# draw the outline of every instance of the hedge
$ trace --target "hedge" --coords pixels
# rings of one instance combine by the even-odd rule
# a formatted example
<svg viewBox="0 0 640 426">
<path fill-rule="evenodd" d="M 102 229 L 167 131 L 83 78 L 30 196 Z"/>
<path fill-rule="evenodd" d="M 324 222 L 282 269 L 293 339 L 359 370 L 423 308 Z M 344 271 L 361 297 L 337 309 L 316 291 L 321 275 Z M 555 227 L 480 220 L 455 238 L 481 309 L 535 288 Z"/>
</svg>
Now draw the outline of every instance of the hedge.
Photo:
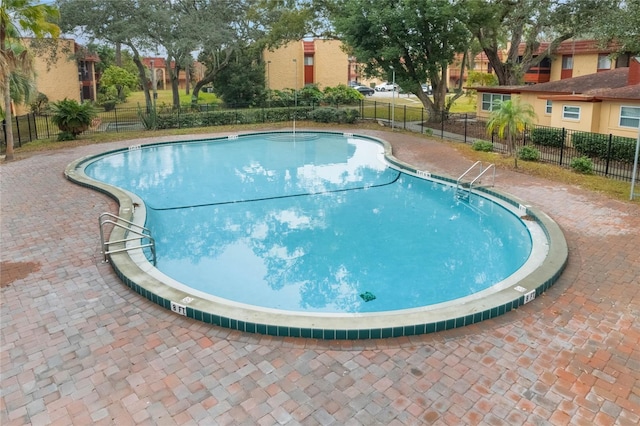
<svg viewBox="0 0 640 426">
<path fill-rule="evenodd" d="M 330 123 L 344 123 L 353 124 L 359 116 L 359 111 L 355 109 L 339 109 L 331 107 L 322 107 L 313 111 L 309 114 L 309 118 L 317 122 Z"/>
<path fill-rule="evenodd" d="M 313 107 L 300 107 L 296 109 L 289 108 L 253 109 L 231 110 L 204 112 L 175 113 L 169 114 L 160 114 L 157 118 L 157 129 L 183 128 L 202 127 L 241 124 L 254 124 L 258 123 L 290 121 L 294 119 L 294 111 L 296 120 L 308 120 Z"/>
<path fill-rule="evenodd" d="M 615 136 L 611 136 L 611 148 L 609 152 L 609 135 L 581 132 L 577 132 L 572 135 L 572 144 L 579 153 L 585 156 L 599 158 L 628 162 L 634 162 L 636 140 L 630 138 Z"/>
<path fill-rule="evenodd" d="M 547 128 L 541 127 L 532 129 L 530 136 L 532 142 L 538 145 L 548 146 L 555 147 L 561 147 L 564 145 L 563 140 L 563 130 L 556 128 Z"/>
</svg>

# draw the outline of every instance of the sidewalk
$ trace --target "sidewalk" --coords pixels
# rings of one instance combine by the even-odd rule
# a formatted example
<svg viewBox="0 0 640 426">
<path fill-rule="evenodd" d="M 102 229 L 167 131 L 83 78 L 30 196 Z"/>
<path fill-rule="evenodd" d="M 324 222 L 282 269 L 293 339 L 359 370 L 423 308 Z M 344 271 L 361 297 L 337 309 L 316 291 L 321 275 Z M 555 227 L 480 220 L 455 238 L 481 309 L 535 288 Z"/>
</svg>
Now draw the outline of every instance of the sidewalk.
<svg viewBox="0 0 640 426">
<path fill-rule="evenodd" d="M 581 189 L 505 170 L 497 170 L 496 188 L 518 197 L 543 210 L 562 226 L 571 252 L 566 271 L 548 292 L 525 306 L 492 320 L 445 332 L 407 338 L 364 341 L 328 341 L 276 338 L 221 329 L 175 315 L 130 291 L 101 260 L 97 218 L 104 211 L 116 212 L 116 204 L 104 195 L 65 181 L 62 172 L 67 164 L 80 157 L 136 144 L 168 140 L 164 137 L 48 151 L 0 166 L 1 355 L 0 416 L 1 425 L 131 425 L 135 424 L 358 425 L 486 424 L 491 425 L 547 424 L 552 425 L 636 425 L 640 420 L 640 205 L 618 201 Z M 392 142 L 395 156 L 424 170 L 457 177 L 471 165 L 449 145 L 383 129 L 363 132 Z"/>
</svg>

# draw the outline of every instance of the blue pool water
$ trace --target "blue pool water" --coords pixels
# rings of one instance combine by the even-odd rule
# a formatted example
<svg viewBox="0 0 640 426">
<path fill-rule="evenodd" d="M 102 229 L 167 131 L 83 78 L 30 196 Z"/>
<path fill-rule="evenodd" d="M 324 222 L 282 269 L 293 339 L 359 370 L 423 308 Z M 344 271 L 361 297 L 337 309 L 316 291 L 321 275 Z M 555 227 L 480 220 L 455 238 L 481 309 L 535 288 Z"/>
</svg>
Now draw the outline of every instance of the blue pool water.
<svg viewBox="0 0 640 426">
<path fill-rule="evenodd" d="M 337 313 L 377 312 L 421 307 L 460 298 L 484 290 L 512 274 L 526 262 L 532 250 L 531 235 L 520 219 L 506 208 L 473 194 L 468 202 L 457 200 L 452 187 L 400 172 L 384 163 L 382 146 L 371 140 L 328 134 L 300 134 L 295 137 L 275 134 L 240 137 L 236 139 L 157 145 L 110 154 L 91 163 L 86 169 L 87 175 L 137 194 L 146 203 L 147 224 L 157 242 L 157 268 L 168 276 L 196 290 L 241 303 L 289 311 Z"/>
</svg>

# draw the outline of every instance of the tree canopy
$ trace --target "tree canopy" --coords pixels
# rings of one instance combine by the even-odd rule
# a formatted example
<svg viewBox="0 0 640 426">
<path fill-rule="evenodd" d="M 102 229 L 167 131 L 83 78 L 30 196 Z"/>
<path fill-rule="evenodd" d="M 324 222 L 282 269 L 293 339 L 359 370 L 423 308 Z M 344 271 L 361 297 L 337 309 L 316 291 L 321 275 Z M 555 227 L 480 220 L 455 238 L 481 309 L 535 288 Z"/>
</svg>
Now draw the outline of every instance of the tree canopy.
<svg viewBox="0 0 640 426">
<path fill-rule="evenodd" d="M 615 42 L 618 47 L 617 53 L 630 53 L 634 55 L 640 55 L 640 0 L 614 0 L 610 7 L 602 11 L 599 19 L 594 24 L 590 30 L 594 37 L 605 43 Z"/>
<path fill-rule="evenodd" d="M 364 74 L 371 76 L 377 76 L 391 80 L 394 73 L 397 83 L 406 91 L 414 93 L 421 101 L 430 114 L 430 119 L 434 119 L 445 109 L 446 85 L 446 68 L 453 60 L 456 53 L 464 51 L 469 44 L 470 35 L 464 24 L 465 17 L 464 11 L 447 0 L 422 1 L 418 0 L 399 0 L 391 2 L 371 0 L 335 0 L 331 8 L 331 18 L 337 34 L 347 45 L 350 53 L 364 66 Z M 428 82 L 433 86 L 433 100 L 422 91 L 421 84 Z"/>
<path fill-rule="evenodd" d="M 588 32 L 594 24 L 600 20 L 605 12 L 612 7 L 611 0 L 565 0 L 560 2 L 556 0 L 460 0 L 458 4 L 468 12 L 467 27 L 478 41 L 498 79 L 500 85 L 520 85 L 527 69 L 538 64 L 545 58 L 550 56 L 562 41 Z M 540 42 L 545 40 L 550 43 L 545 52 L 539 52 Z M 520 50 L 521 43 L 524 43 L 524 50 Z M 501 54 L 507 48 L 506 56 Z"/>
<path fill-rule="evenodd" d="M 3 0 L 0 4 L 0 71 L 0 93 L 3 99 L 5 120 L 10 124 L 5 127 L 7 141 L 6 154 L 6 160 L 13 160 L 13 134 L 11 122 L 11 91 L 12 81 L 23 80 L 31 72 L 32 62 L 27 49 L 20 49 L 16 47 L 19 38 L 25 35 L 35 36 L 37 38 L 42 38 L 48 35 L 54 37 L 58 37 L 60 30 L 54 22 L 58 19 L 58 10 L 54 6 L 43 4 L 34 4 L 36 0 Z M 13 92 L 24 94 L 24 92 L 17 92 Z"/>
</svg>

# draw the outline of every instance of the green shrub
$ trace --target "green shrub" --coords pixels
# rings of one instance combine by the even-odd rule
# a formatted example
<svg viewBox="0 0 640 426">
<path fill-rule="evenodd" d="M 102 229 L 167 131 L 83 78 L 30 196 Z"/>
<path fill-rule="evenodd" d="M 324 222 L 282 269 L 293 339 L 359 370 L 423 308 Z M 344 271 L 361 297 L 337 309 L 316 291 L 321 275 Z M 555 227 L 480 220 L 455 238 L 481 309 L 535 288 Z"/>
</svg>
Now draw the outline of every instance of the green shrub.
<svg viewBox="0 0 640 426">
<path fill-rule="evenodd" d="M 294 117 L 294 111 L 296 120 L 308 120 L 311 112 L 313 111 L 312 107 L 300 107 L 296 109 L 290 108 L 254 109 L 220 110 L 205 112 L 160 112 L 156 119 L 156 125 L 158 129 L 201 127 L 242 124 L 253 124 L 258 123 L 291 121 Z"/>
<path fill-rule="evenodd" d="M 313 111 L 309 114 L 309 118 L 317 122 L 328 123 L 344 123 L 353 124 L 359 116 L 358 110 L 354 109 L 339 109 L 331 107 L 322 107 Z"/>
<path fill-rule="evenodd" d="M 343 109 L 344 113 L 344 122 L 348 124 L 354 124 L 360 116 L 360 112 L 356 109 L 350 108 L 352 109 Z"/>
<path fill-rule="evenodd" d="M 97 115 L 93 104 L 86 102 L 81 104 L 76 101 L 65 98 L 60 101 L 50 103 L 49 108 L 52 114 L 51 121 L 58 126 L 61 131 L 71 133 L 75 137 L 89 128 L 93 120 Z"/>
<path fill-rule="evenodd" d="M 523 146 L 518 152 L 518 154 L 519 158 L 525 161 L 538 161 L 540 157 L 540 152 L 538 149 L 528 146 Z"/>
<path fill-rule="evenodd" d="M 57 137 L 57 141 L 66 141 L 73 140 L 77 137 L 72 133 L 67 131 L 63 131 L 59 133 Z"/>
<path fill-rule="evenodd" d="M 476 151 L 490 152 L 493 151 L 493 145 L 491 142 L 482 140 L 476 140 L 472 145 L 472 149 Z"/>
<path fill-rule="evenodd" d="M 30 105 L 30 107 L 32 112 L 37 114 L 41 114 L 45 111 L 48 106 L 49 101 L 47 96 L 44 94 L 39 92 L 35 99 Z"/>
<path fill-rule="evenodd" d="M 563 140 L 563 130 L 555 128 L 544 128 L 541 127 L 532 129 L 530 134 L 530 138 L 532 142 L 538 145 L 557 147 L 561 147 L 564 145 Z"/>
<path fill-rule="evenodd" d="M 311 119 L 317 122 L 329 123 L 337 121 L 337 109 L 330 107 L 324 107 L 314 110 L 311 114 Z"/>
<path fill-rule="evenodd" d="M 323 92 L 323 97 L 322 101 L 327 104 L 336 106 L 341 105 L 351 105 L 358 104 L 363 97 L 358 91 L 345 85 L 341 84 L 335 87 L 326 87 Z"/>
<path fill-rule="evenodd" d="M 636 141 L 631 138 L 616 136 L 611 137 L 611 148 L 609 152 L 609 135 L 584 132 L 577 132 L 572 135 L 572 143 L 575 148 L 581 155 L 589 157 L 606 158 L 613 160 L 628 162 L 634 162 L 635 148 Z"/>
<path fill-rule="evenodd" d="M 573 170 L 579 173 L 586 174 L 593 174 L 593 161 L 589 157 L 583 156 L 574 159 L 571 161 L 570 166 Z"/>
</svg>

